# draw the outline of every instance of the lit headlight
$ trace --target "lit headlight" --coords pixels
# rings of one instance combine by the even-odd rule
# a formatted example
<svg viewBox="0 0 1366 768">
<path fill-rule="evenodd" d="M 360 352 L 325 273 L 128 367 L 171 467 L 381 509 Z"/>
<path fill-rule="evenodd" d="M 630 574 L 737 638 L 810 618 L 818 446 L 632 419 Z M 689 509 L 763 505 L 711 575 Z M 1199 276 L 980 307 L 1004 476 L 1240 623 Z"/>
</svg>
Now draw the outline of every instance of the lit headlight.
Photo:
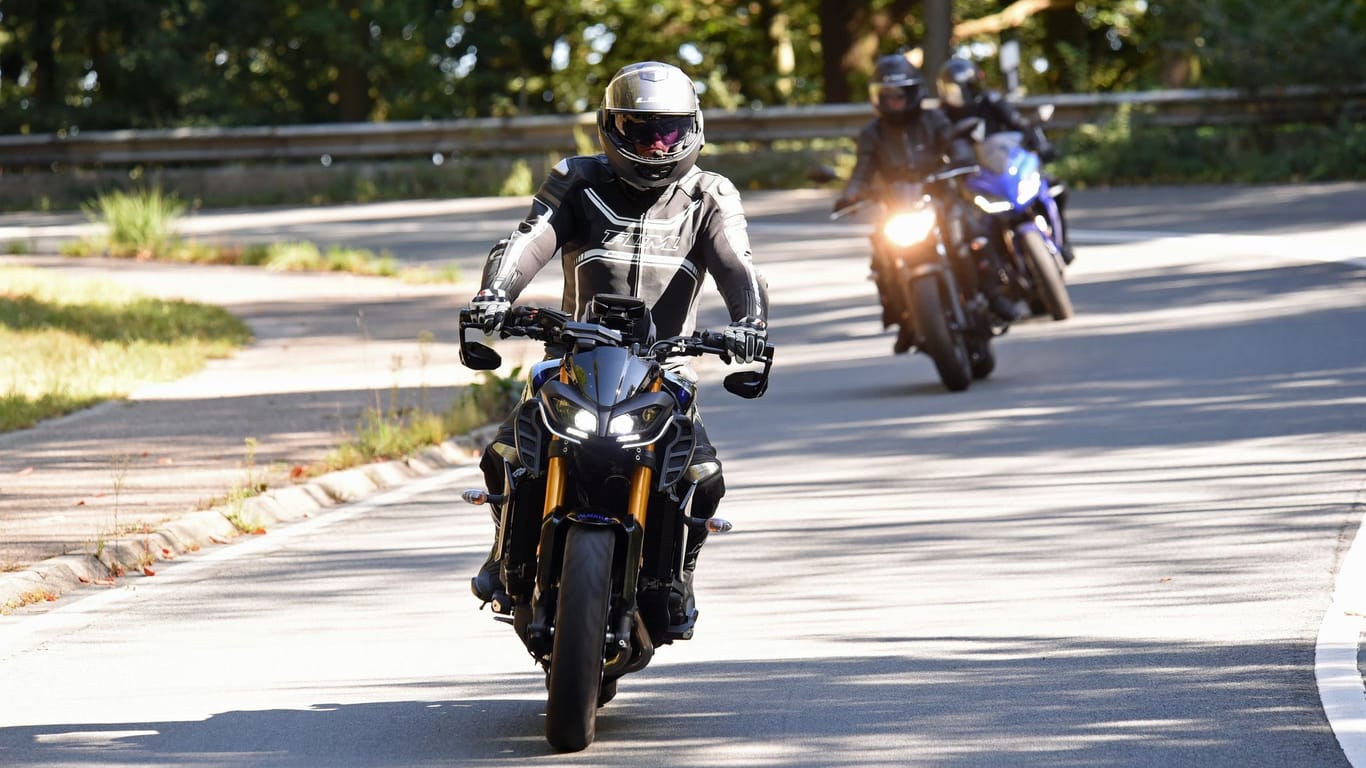
<svg viewBox="0 0 1366 768">
<path fill-rule="evenodd" d="M 634 439 L 646 433 L 652 432 L 659 426 L 661 417 L 665 409 L 660 406 L 650 406 L 639 410 L 614 416 L 608 426 L 609 433 L 624 442 Z"/>
<path fill-rule="evenodd" d="M 936 223 L 935 211 L 928 209 L 916 211 L 896 214 L 887 219 L 882 228 L 883 234 L 890 242 L 899 247 L 906 247 L 917 243 L 923 240 L 929 235 Z"/>
<path fill-rule="evenodd" d="M 576 405 L 564 397 L 550 397 L 552 419 L 561 430 L 580 437 L 585 437 L 597 432 L 597 416 L 592 412 Z"/>
<path fill-rule="evenodd" d="M 1041 176 L 1036 172 L 1027 175 L 1020 180 L 1017 190 L 1017 202 L 1022 205 L 1028 202 L 1038 195 L 1041 185 Z"/>
<path fill-rule="evenodd" d="M 990 200 L 980 195 L 974 197 L 974 202 L 980 209 L 989 214 L 996 214 L 1005 213 L 1013 210 L 1014 206 L 1010 201 L 1004 200 Z"/>
<path fill-rule="evenodd" d="M 586 433 L 595 433 L 597 429 L 597 420 L 596 415 L 580 408 L 574 415 L 573 419 L 573 423 L 576 428 Z"/>
</svg>

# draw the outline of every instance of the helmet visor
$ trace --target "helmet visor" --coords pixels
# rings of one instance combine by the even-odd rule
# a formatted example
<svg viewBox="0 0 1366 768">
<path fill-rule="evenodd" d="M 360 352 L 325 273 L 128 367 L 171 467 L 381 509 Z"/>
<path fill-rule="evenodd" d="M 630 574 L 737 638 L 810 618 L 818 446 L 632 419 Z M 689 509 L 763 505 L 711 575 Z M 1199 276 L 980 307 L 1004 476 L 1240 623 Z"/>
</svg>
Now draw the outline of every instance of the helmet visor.
<svg viewBox="0 0 1366 768">
<path fill-rule="evenodd" d="M 947 105 L 954 108 L 961 108 L 965 105 L 964 88 L 959 83 L 952 81 L 948 81 L 939 83 L 940 99 Z"/>
<path fill-rule="evenodd" d="M 671 115 L 613 112 L 609 120 L 609 128 L 626 148 L 643 157 L 656 156 L 666 156 L 678 150 L 695 129 L 696 121 L 694 115 Z"/>
<path fill-rule="evenodd" d="M 894 113 L 917 107 L 922 99 L 921 86 L 917 83 L 906 85 L 894 85 L 874 84 L 870 87 L 872 103 L 880 110 Z"/>
</svg>

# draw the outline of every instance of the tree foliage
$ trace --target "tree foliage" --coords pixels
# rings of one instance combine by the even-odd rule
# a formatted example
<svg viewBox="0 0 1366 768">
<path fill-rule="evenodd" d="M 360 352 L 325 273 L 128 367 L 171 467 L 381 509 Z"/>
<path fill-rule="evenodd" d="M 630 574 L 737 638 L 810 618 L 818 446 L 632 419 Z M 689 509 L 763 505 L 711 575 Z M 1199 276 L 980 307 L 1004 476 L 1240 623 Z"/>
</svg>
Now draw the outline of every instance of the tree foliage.
<svg viewBox="0 0 1366 768">
<path fill-rule="evenodd" d="M 946 0 L 602 0 L 302 0 L 0 0 L 0 133 L 429 119 L 578 112 L 594 109 L 612 72 L 633 60 L 656 59 L 677 63 L 695 76 L 708 109 L 860 100 L 875 56 L 925 43 L 927 4 Z M 990 73 L 1002 40 L 1018 39 L 1025 53 L 1022 86 L 1035 93 L 1084 92 L 1171 87 L 1257 87 L 1292 84 L 1359 84 L 1366 81 L 1366 5 L 1356 0 L 977 0 L 952 0 L 952 22 L 964 33 L 952 42 L 957 53 L 982 61 Z"/>
</svg>

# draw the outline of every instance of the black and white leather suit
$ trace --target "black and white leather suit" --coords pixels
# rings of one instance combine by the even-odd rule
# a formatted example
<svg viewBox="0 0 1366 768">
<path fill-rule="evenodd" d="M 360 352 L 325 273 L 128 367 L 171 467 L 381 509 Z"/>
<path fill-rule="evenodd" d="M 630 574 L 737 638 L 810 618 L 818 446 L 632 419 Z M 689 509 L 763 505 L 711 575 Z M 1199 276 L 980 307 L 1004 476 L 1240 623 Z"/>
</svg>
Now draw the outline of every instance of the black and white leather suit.
<svg viewBox="0 0 1366 768">
<path fill-rule="evenodd" d="M 767 324 L 768 304 L 766 283 L 752 265 L 747 226 L 738 191 L 726 177 L 693 167 L 677 181 L 660 188 L 640 190 L 619 180 L 604 155 L 568 157 L 553 169 L 536 194 L 529 213 L 514 233 L 493 248 L 484 267 L 483 289 L 503 291 L 513 302 L 530 281 L 559 252 L 564 276 L 562 309 L 584 321 L 592 297 L 599 293 L 634 295 L 647 301 L 659 338 L 690 333 L 695 329 L 698 300 L 706 275 L 711 274 L 733 321 L 748 317 Z M 697 487 L 691 514 L 705 518 L 713 515 L 725 490 L 720 470 Z M 481 463 L 490 490 L 502 487 L 501 460 L 490 445 Z M 696 412 L 697 442 L 693 462 L 718 461 Z M 685 565 L 689 570 L 706 535 L 690 536 Z M 512 443 L 513 424 L 506 421 L 494 442 Z"/>
<path fill-rule="evenodd" d="M 737 189 L 723 176 L 694 167 L 676 182 L 660 189 L 640 190 L 620 182 L 603 155 L 570 157 L 557 164 L 536 194 L 529 214 L 510 237 L 498 243 L 488 256 L 483 275 L 483 288 L 504 291 L 513 302 L 535 274 L 560 252 L 564 277 L 562 308 L 582 321 L 592 297 L 598 293 L 632 294 L 648 302 L 660 338 L 693 332 L 696 324 L 696 309 L 705 275 L 711 274 L 733 320 L 750 317 L 768 321 L 767 287 L 752 266 L 746 221 Z"/>
</svg>

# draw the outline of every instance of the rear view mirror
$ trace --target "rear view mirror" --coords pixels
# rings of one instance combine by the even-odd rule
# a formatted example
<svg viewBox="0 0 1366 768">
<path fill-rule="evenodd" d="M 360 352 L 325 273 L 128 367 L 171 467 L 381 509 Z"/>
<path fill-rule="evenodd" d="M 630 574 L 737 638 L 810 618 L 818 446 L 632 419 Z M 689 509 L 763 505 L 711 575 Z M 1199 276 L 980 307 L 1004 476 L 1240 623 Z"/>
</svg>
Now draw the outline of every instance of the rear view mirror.
<svg viewBox="0 0 1366 768">
<path fill-rule="evenodd" d="M 768 382 L 768 376 L 764 373 L 753 371 L 739 371 L 727 375 L 723 380 L 723 386 L 728 392 L 747 399 L 754 399 L 763 395 L 766 390 Z"/>
<path fill-rule="evenodd" d="M 472 326 L 464 328 L 461 333 L 459 348 L 459 357 L 462 365 L 473 370 L 493 370 L 498 368 L 502 363 L 500 354 L 483 343 L 484 335 L 481 329 Z"/>
<path fill-rule="evenodd" d="M 820 165 L 809 169 L 806 175 L 806 180 L 819 184 L 823 184 L 838 180 L 840 179 L 836 171 L 827 165 Z"/>
</svg>

